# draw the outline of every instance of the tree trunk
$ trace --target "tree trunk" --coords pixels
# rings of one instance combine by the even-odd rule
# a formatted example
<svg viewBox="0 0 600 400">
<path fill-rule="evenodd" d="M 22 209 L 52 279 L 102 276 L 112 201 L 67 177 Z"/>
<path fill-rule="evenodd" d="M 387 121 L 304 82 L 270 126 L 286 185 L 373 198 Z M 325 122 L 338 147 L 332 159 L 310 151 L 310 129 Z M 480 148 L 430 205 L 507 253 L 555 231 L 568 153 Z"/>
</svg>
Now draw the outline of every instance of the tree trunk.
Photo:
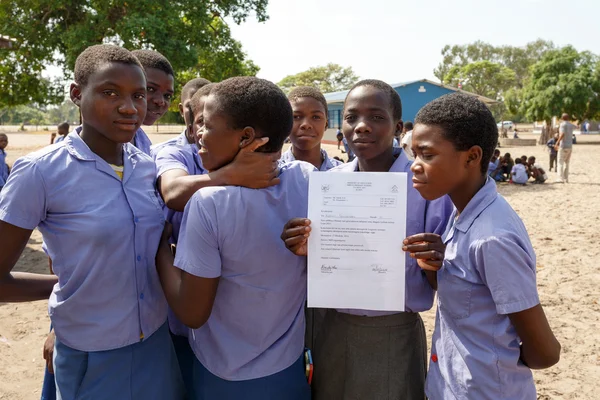
<svg viewBox="0 0 600 400">
<path fill-rule="evenodd" d="M 538 143 L 539 144 L 545 145 L 552 136 L 552 123 L 551 119 L 550 121 L 547 120 L 545 125 L 542 129 Z"/>
</svg>

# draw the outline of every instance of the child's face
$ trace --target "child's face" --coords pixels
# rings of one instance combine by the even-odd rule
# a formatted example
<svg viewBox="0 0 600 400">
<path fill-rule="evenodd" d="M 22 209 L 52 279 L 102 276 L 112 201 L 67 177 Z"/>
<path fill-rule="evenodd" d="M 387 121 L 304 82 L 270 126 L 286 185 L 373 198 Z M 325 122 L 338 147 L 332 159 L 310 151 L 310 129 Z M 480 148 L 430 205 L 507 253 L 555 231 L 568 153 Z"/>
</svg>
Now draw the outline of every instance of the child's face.
<svg viewBox="0 0 600 400">
<path fill-rule="evenodd" d="M 368 160 L 376 158 L 391 148 L 395 132 L 400 130 L 399 121 L 394 120 L 391 103 L 387 93 L 370 86 L 361 86 L 351 91 L 345 102 L 342 130 L 350 148 L 359 159 Z"/>
<path fill-rule="evenodd" d="M 411 167 L 413 174 L 413 187 L 418 190 L 422 197 L 428 200 L 433 200 L 455 191 L 467 178 L 468 170 L 465 166 L 468 158 L 468 151 L 460 151 L 456 150 L 453 143 L 445 139 L 442 135 L 442 128 L 438 126 L 417 124 L 413 128 L 412 149 L 415 159 Z"/>
<path fill-rule="evenodd" d="M 0 135 L 0 150 L 4 150 L 7 147 L 8 143 L 8 137 L 5 135 Z"/>
<path fill-rule="evenodd" d="M 145 70 L 147 79 L 147 112 L 144 121 L 144 125 L 152 125 L 166 113 L 170 105 L 174 91 L 174 77 L 161 70 L 153 68 L 148 68 Z"/>
<path fill-rule="evenodd" d="M 203 136 L 204 130 L 204 106 L 207 96 L 203 96 L 205 97 L 200 98 L 198 104 L 198 109 L 193 115 L 194 119 L 192 122 L 192 127 L 193 141 L 197 144 L 199 149 L 201 148 L 201 141 Z"/>
<path fill-rule="evenodd" d="M 146 79 L 143 71 L 139 66 L 115 62 L 102 64 L 89 78 L 85 88 L 75 83 L 71 85 L 71 100 L 80 107 L 83 123 L 87 129 L 103 136 L 114 143 L 123 143 L 130 142 L 143 121 L 146 114 Z"/>
<path fill-rule="evenodd" d="M 302 97 L 290 102 L 293 112 L 293 126 L 290 139 L 294 147 L 303 150 L 308 150 L 320 146 L 322 138 L 327 126 L 327 117 L 323 105 L 318 101 L 311 97 Z"/>
<path fill-rule="evenodd" d="M 226 112 L 219 110 L 218 105 L 218 99 L 211 95 L 205 101 L 203 112 L 204 127 L 200 141 L 200 154 L 204 168 L 210 171 L 215 171 L 231 162 L 235 157 L 241 148 L 254 141 L 254 130 L 249 127 L 241 129 L 234 129 L 230 127 Z"/>
</svg>

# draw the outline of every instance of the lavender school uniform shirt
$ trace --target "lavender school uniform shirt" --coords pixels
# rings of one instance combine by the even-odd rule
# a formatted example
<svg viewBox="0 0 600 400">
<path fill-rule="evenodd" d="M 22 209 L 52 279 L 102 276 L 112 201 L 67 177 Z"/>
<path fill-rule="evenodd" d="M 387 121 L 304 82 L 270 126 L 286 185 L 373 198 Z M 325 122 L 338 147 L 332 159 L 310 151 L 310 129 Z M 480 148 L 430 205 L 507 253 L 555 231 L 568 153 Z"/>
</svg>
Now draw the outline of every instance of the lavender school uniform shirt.
<svg viewBox="0 0 600 400">
<path fill-rule="evenodd" d="M 438 272 L 438 304 L 435 328 L 432 340 L 432 356 L 427 377 L 426 392 L 430 399 L 501 399 L 514 400 L 519 399 L 536 400 L 536 392 L 531 371 L 520 360 L 520 340 L 507 315 L 531 308 L 539 304 L 536 282 L 536 258 L 525 227 L 521 220 L 504 198 L 497 193 L 495 182 L 488 178 L 486 183 L 467 205 L 454 224 L 450 223 L 444 237 L 446 245 L 445 257 L 442 268 Z M 456 211 L 451 218 L 453 222 Z"/>
<path fill-rule="evenodd" d="M 135 147 L 145 154 L 152 157 L 151 148 L 152 144 L 149 138 L 143 130 L 142 128 L 138 128 L 134 136 L 133 142 Z M 80 134 L 82 130 L 82 126 L 75 127 L 75 133 Z"/>
<path fill-rule="evenodd" d="M 173 146 L 181 146 L 189 144 L 187 138 L 186 133 L 186 129 L 184 129 L 181 134 L 164 142 L 153 145 L 150 148 L 150 155 L 156 160 L 157 155 L 163 148 Z"/>
<path fill-rule="evenodd" d="M 163 146 L 155 156 L 155 161 L 157 168 L 157 177 L 170 170 L 177 169 L 185 170 L 188 175 L 200 175 L 208 172 L 202 167 L 201 161 L 196 144 L 187 144 L 187 139 L 184 135 L 185 143 L 180 145 L 175 141 L 170 145 Z M 165 204 L 164 211 L 166 220 L 172 224 L 172 243 L 177 244 L 182 219 L 184 213 L 170 209 Z M 189 328 L 179 321 L 171 309 L 169 309 L 168 316 L 169 327 L 172 333 L 181 336 L 188 336 Z M 181 138 L 178 135 L 177 139 Z"/>
<path fill-rule="evenodd" d="M 324 160 L 319 169 L 319 171 L 326 171 L 331 169 L 343 163 L 333 158 L 330 158 L 324 149 L 321 149 L 321 154 Z M 283 163 L 287 163 L 292 161 L 296 161 L 291 149 L 290 147 L 281 157 L 280 160 L 280 165 Z"/>
<path fill-rule="evenodd" d="M 5 184 L 8 178 L 9 173 L 8 172 L 8 167 L 6 163 L 6 152 L 2 149 L 0 149 L 0 188 L 2 188 Z"/>
<path fill-rule="evenodd" d="M 258 190 L 230 186 L 199 189 L 186 206 L 175 262 L 177 267 L 193 275 L 206 278 L 220 278 L 212 313 L 205 325 L 191 332 L 190 343 L 199 361 L 214 375 L 230 381 L 248 380 L 268 376 L 290 367 L 303 354 L 305 329 L 304 306 L 306 295 L 306 258 L 292 254 L 280 239 L 281 227 L 293 217 L 307 217 L 308 176 L 315 168 L 307 163 L 297 161 L 282 165 L 279 176 L 281 183 L 276 186 Z"/>
<path fill-rule="evenodd" d="M 71 132 L 65 140 L 19 159 L 0 196 L 0 220 L 25 229 L 38 228 L 42 234 L 58 280 L 49 299 L 49 314 L 57 336 L 62 343 L 77 350 L 90 352 L 115 349 L 139 342 L 141 334 L 146 339 L 166 322 L 167 305 L 155 267 L 155 256 L 164 225 L 164 219 L 155 186 L 155 166 L 150 158 L 129 143 L 123 146 L 124 175 L 122 181 L 107 163 L 90 150 L 77 133 Z"/>
<path fill-rule="evenodd" d="M 394 148 L 394 154 L 398 157 L 388 172 L 404 172 L 408 174 L 407 181 L 407 213 L 406 236 L 427 232 L 431 232 L 439 234 L 443 233 L 452 212 L 453 206 L 449 198 L 445 196 L 433 201 L 426 201 L 412 185 L 412 173 L 410 169 L 412 162 L 406 156 L 405 152 L 399 148 Z M 424 273 L 415 260 L 411 258 L 406 253 L 405 258 L 406 273 L 405 278 L 405 310 L 409 312 L 422 312 L 430 309 L 433 304 L 434 293 Z M 365 310 L 341 309 L 337 311 L 349 314 L 373 317 L 394 314 L 394 312 Z M 358 171 L 358 158 L 349 163 L 343 164 L 331 170 L 330 172 L 349 172 Z M 403 237 L 398 239 L 398 246 L 402 246 Z"/>
</svg>

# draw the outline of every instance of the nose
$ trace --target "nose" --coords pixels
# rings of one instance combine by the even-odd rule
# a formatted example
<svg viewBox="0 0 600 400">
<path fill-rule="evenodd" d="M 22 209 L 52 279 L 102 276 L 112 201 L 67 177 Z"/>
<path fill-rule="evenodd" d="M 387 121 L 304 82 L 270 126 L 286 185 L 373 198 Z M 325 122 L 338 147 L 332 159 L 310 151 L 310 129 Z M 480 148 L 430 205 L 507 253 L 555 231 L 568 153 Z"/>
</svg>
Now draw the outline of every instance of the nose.
<svg viewBox="0 0 600 400">
<path fill-rule="evenodd" d="M 166 104 L 166 102 L 164 98 L 161 93 L 155 93 L 157 94 L 153 97 L 153 101 L 157 106 L 162 107 Z"/>
<path fill-rule="evenodd" d="M 410 168 L 411 172 L 416 175 L 416 174 L 420 174 L 423 173 L 423 168 L 420 160 L 417 155 L 414 160 Z"/>
<path fill-rule="evenodd" d="M 356 125 L 354 130 L 356 134 L 357 133 L 369 133 L 372 131 L 371 130 L 370 126 L 366 123 L 365 119 L 360 119 Z"/>
<path fill-rule="evenodd" d="M 308 123 L 308 119 L 307 118 L 303 118 L 301 122 L 300 129 L 305 130 L 312 129 L 312 126 Z"/>
<path fill-rule="evenodd" d="M 123 103 L 119 106 L 118 110 L 121 114 L 132 115 L 137 114 L 138 112 L 137 108 L 135 106 L 133 99 L 125 99 Z"/>
</svg>

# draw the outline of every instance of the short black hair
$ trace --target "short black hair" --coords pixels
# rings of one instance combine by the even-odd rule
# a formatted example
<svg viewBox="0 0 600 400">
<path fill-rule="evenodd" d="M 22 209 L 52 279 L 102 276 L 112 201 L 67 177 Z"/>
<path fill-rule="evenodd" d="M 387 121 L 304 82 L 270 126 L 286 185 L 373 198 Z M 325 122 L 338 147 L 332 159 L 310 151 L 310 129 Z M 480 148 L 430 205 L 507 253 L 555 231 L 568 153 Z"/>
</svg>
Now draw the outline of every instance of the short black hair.
<svg viewBox="0 0 600 400">
<path fill-rule="evenodd" d="M 68 131 L 70 127 L 70 126 L 68 122 L 63 122 L 59 124 L 58 123 L 57 129 L 66 128 Z"/>
<path fill-rule="evenodd" d="M 85 49 L 76 59 L 74 70 L 74 81 L 82 87 L 87 85 L 89 78 L 98 68 L 107 63 L 113 62 L 133 65 L 139 67 L 143 72 L 144 70 L 139 60 L 128 50 L 119 46 L 107 44 L 100 44 L 91 46 Z"/>
<path fill-rule="evenodd" d="M 209 80 L 202 78 L 194 78 L 186 83 L 183 87 L 181 91 L 181 103 L 183 103 L 185 99 L 191 98 L 199 89 L 211 83 Z"/>
<path fill-rule="evenodd" d="M 231 127 L 235 129 L 241 129 L 248 126 L 253 127 L 261 136 L 269 138 L 269 142 L 260 148 L 265 152 L 275 152 L 280 151 L 285 140 L 289 135 L 293 126 L 293 112 L 288 98 L 278 86 L 269 81 L 254 77 L 234 77 L 216 84 L 212 90 L 210 96 L 215 98 L 219 110 L 225 114 Z"/>
<path fill-rule="evenodd" d="M 445 139 L 453 143 L 455 148 L 461 152 L 467 150 L 473 146 L 479 146 L 482 150 L 482 158 L 480 168 L 482 173 L 486 175 L 491 157 L 498 142 L 498 129 L 494 117 L 486 105 L 474 96 L 458 93 L 452 93 L 438 98 L 425 105 L 418 113 L 415 120 L 416 124 L 421 124 L 441 127 Z"/>
<path fill-rule="evenodd" d="M 213 88 L 217 85 L 214 83 L 209 83 L 204 85 L 195 92 L 190 101 L 189 108 L 194 116 L 199 110 L 200 106 L 200 101 L 204 96 L 209 96 Z"/>
<path fill-rule="evenodd" d="M 522 164 L 522 160 L 521 158 L 517 158 L 514 160 L 515 164 Z"/>
<path fill-rule="evenodd" d="M 409 131 L 414 129 L 414 125 L 413 122 L 409 121 L 408 121 L 404 123 L 404 127 Z"/>
<path fill-rule="evenodd" d="M 144 69 L 151 68 L 157 69 L 162 71 L 171 76 L 175 76 L 173 69 L 170 63 L 166 57 L 157 51 L 140 49 L 141 50 L 133 50 L 132 53 L 140 62 Z"/>
<path fill-rule="evenodd" d="M 500 150 L 499 149 L 495 149 L 493 154 L 495 155 L 498 154 L 499 155 L 500 154 Z"/>
<path fill-rule="evenodd" d="M 346 99 L 355 88 L 366 86 L 370 86 L 380 90 L 386 93 L 390 100 L 390 105 L 392 112 L 393 119 L 397 121 L 402 119 L 402 104 L 400 96 L 396 90 L 388 84 L 379 80 L 369 79 L 358 81 L 352 88 L 351 88 L 346 97 Z"/>
<path fill-rule="evenodd" d="M 328 108 L 327 102 L 323 94 L 317 89 L 313 87 L 307 86 L 301 86 L 293 89 L 291 91 L 288 95 L 289 102 L 293 102 L 297 101 L 297 99 L 305 97 L 309 97 L 319 102 L 323 105 L 325 115 L 327 118 Z"/>
</svg>

